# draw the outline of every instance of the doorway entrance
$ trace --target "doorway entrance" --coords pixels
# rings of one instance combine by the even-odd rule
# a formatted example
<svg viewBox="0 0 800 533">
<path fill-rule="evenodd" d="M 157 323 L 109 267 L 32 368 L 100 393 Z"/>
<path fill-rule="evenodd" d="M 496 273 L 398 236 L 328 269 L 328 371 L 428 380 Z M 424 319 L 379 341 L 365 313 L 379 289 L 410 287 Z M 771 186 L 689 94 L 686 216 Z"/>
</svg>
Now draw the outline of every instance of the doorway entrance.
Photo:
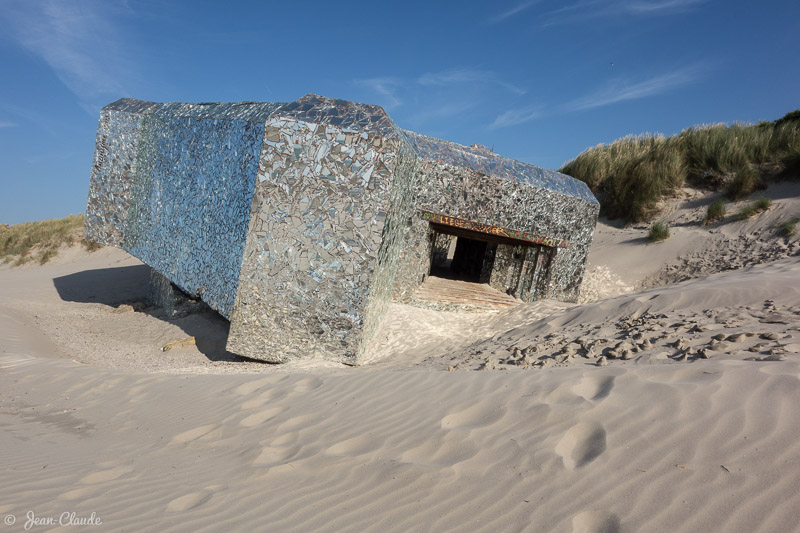
<svg viewBox="0 0 800 533">
<path fill-rule="evenodd" d="M 439 277 L 476 283 L 487 283 L 493 264 L 495 246 L 487 241 L 444 233 L 435 232 L 433 239 L 430 274 Z"/>
<path fill-rule="evenodd" d="M 555 249 L 530 242 L 437 223 L 430 221 L 431 250 L 429 276 L 473 283 L 489 284 L 493 288 L 526 302 L 549 297 L 550 268 Z"/>
</svg>

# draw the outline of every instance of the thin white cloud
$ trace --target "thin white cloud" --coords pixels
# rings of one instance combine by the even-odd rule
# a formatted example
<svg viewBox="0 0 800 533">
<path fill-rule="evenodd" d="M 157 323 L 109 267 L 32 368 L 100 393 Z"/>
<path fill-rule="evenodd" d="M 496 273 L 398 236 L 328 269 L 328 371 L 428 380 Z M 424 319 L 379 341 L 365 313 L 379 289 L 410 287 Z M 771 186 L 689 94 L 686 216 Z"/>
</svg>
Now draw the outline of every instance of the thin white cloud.
<svg viewBox="0 0 800 533">
<path fill-rule="evenodd" d="M 683 10 L 690 7 L 707 2 L 709 0 L 664 0 L 662 1 L 646 1 L 630 2 L 624 4 L 624 8 L 633 13 L 653 13 L 663 11 L 674 11 Z"/>
<path fill-rule="evenodd" d="M 540 24 L 544 27 L 604 18 L 614 18 L 634 16 L 665 15 L 686 11 L 696 6 L 709 2 L 711 0 L 640 0 L 636 1 L 626 0 L 580 0 L 574 3 L 549 12 L 542 15 Z"/>
<path fill-rule="evenodd" d="M 385 109 L 392 109 L 400 106 L 403 102 L 397 94 L 402 81 L 400 79 L 392 77 L 379 77 L 373 78 L 355 80 L 355 84 L 365 87 L 381 96 L 383 101 L 382 104 Z"/>
<path fill-rule="evenodd" d="M 82 0 L 67 2 L 52 0 L 40 1 L 6 0 L 0 15 L 0 31 L 19 45 L 40 58 L 50 67 L 61 82 L 78 97 L 83 107 L 93 107 L 88 103 L 100 98 L 124 95 L 126 82 L 136 75 L 134 66 L 128 59 L 128 47 L 122 41 L 122 32 L 115 20 L 122 15 L 130 15 L 130 11 L 124 3 L 95 0 Z"/>
<path fill-rule="evenodd" d="M 562 105 L 552 107 L 554 111 L 561 113 L 569 113 L 598 108 L 622 102 L 640 99 L 655 96 L 695 82 L 699 78 L 699 74 L 703 69 L 699 64 L 689 67 L 677 70 L 638 82 L 632 82 L 621 80 L 616 80 L 595 92 L 576 99 Z M 537 119 L 542 115 L 541 106 L 530 106 L 523 108 L 508 110 L 497 116 L 493 123 L 489 125 L 490 130 L 518 125 Z"/>
<path fill-rule="evenodd" d="M 491 129 L 495 129 L 513 126 L 531 121 L 541 116 L 540 108 L 538 107 L 528 107 L 520 109 L 509 110 L 497 116 L 493 123 L 488 127 Z"/>
<path fill-rule="evenodd" d="M 15 127 L 18 125 L 17 124 L 11 121 L 0 121 L 0 128 L 8 128 Z"/>
<path fill-rule="evenodd" d="M 534 5 L 540 2 L 540 0 L 528 0 L 518 4 L 512 8 L 497 15 L 489 19 L 489 22 L 493 23 L 497 23 L 503 21 L 528 9 Z"/>
<path fill-rule="evenodd" d="M 518 95 L 523 95 L 527 92 L 519 87 L 500 79 L 495 72 L 465 68 L 454 68 L 434 73 L 425 73 L 417 79 L 417 83 L 424 86 L 442 86 L 467 83 L 473 83 L 492 84 L 500 86 Z"/>
<path fill-rule="evenodd" d="M 639 99 L 657 95 L 688 84 L 696 80 L 699 69 L 695 66 L 678 70 L 635 83 L 618 80 L 609 84 L 596 92 L 574 100 L 564 105 L 563 110 L 569 112 L 591 109 L 626 101 Z"/>
</svg>

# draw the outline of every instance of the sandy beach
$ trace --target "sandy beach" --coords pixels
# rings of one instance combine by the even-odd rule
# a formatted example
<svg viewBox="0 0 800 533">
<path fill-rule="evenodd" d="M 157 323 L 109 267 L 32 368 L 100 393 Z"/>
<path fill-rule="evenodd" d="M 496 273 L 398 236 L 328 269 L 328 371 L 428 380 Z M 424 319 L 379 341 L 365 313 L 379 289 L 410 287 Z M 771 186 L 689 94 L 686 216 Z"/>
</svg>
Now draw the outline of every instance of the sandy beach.
<svg viewBox="0 0 800 533">
<path fill-rule="evenodd" d="M 322 531 L 785 532 L 800 530 L 800 238 L 776 236 L 776 225 L 800 213 L 798 184 L 776 183 L 765 192 L 774 202 L 768 211 L 749 220 L 699 224 L 714 196 L 687 189 L 663 213 L 673 232 L 664 243 L 647 243 L 647 225 L 624 226 L 604 219 L 597 227 L 580 304 L 541 301 L 498 311 L 439 311 L 421 306 L 393 304 L 363 366 L 349 367 L 322 359 L 272 365 L 246 360 L 225 351 L 228 322 L 208 311 L 169 321 L 144 305 L 149 269 L 121 250 L 107 248 L 91 253 L 70 247 L 45 266 L 0 267 L 0 454 L 3 471 L 0 498 L 3 531 L 58 531 L 63 512 L 75 531 Z M 161 351 L 166 344 L 189 337 L 196 343 Z"/>
</svg>

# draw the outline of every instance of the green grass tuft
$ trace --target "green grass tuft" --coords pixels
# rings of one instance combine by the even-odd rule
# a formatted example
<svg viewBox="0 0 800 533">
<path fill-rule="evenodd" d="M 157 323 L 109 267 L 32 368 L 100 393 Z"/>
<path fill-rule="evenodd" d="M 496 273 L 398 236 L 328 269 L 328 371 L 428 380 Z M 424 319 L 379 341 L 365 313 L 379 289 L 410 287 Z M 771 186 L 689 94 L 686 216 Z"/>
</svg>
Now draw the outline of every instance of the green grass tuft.
<svg viewBox="0 0 800 533">
<path fill-rule="evenodd" d="M 704 225 L 707 225 L 711 223 L 721 219 L 726 215 L 727 211 L 726 205 L 724 199 L 718 199 L 712 203 L 708 206 L 706 215 L 704 221 Z"/>
<path fill-rule="evenodd" d="M 784 237 L 791 237 L 797 234 L 797 224 L 800 223 L 800 217 L 794 217 L 781 225 L 778 230 L 778 234 Z"/>
<path fill-rule="evenodd" d="M 762 182 L 758 173 L 748 166 L 739 170 L 728 184 L 726 191 L 727 196 L 732 200 L 741 200 L 748 197 L 757 189 L 762 187 Z"/>
<path fill-rule="evenodd" d="M 21 265 L 33 260 L 44 264 L 57 255 L 59 248 L 63 246 L 71 246 L 79 241 L 83 243 L 87 250 L 92 251 L 99 249 L 101 245 L 82 240 L 81 236 L 84 223 L 84 215 L 71 215 L 64 218 L 33 222 L 9 226 L 0 225 L 0 259 L 4 263 L 12 262 L 16 265 Z"/>
<path fill-rule="evenodd" d="M 755 200 L 742 207 L 736 218 L 740 221 L 748 219 L 758 214 L 767 210 L 773 204 L 769 198 L 763 196 Z"/>
<path fill-rule="evenodd" d="M 666 239 L 670 236 L 670 232 L 669 228 L 667 224 L 663 222 L 655 222 L 650 226 L 648 238 L 652 242 L 657 242 L 662 241 Z"/>
<path fill-rule="evenodd" d="M 767 210 L 772 204 L 771 200 L 765 196 L 762 196 L 755 201 L 755 207 L 761 211 Z"/>
</svg>

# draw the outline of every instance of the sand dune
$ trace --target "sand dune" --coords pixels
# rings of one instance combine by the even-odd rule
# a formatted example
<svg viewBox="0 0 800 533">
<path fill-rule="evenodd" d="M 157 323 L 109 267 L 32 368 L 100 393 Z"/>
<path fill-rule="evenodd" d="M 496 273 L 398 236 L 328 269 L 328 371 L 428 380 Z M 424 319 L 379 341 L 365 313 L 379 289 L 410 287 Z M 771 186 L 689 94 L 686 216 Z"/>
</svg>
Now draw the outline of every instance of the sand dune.
<svg viewBox="0 0 800 533">
<path fill-rule="evenodd" d="M 30 530 L 56 530 L 62 513 L 74 512 L 76 521 L 101 520 L 99 531 L 333 531 L 774 532 L 800 531 L 800 282 L 798 238 L 776 239 L 773 225 L 800 208 L 793 196 L 772 190 L 776 204 L 762 219 L 699 230 L 696 223 L 710 197 L 692 197 L 667 215 L 678 225 L 664 248 L 640 242 L 645 227 L 620 228 L 605 222 L 599 229 L 587 279 L 587 303 L 575 305 L 544 301 L 486 313 L 450 313 L 394 304 L 364 366 L 353 369 L 321 360 L 275 366 L 245 361 L 223 350 L 227 323 L 211 312 L 169 321 L 143 306 L 147 268 L 120 251 L 107 249 L 91 254 L 75 251 L 48 265 L 0 269 L 0 460 L 0 515 L 16 518 L 7 531 L 23 531 L 29 510 L 41 521 Z M 196 343 L 161 352 L 165 342 L 195 336 Z M 657 280 L 671 283 L 634 293 Z M 675 271 L 690 279 L 676 284 Z M 736 256 L 725 264 L 712 258 Z"/>
<path fill-rule="evenodd" d="M 709 361 L 680 365 L 548 369 L 537 372 L 327 371 L 250 376 L 154 375 L 99 369 L 64 360 L 2 355 L 2 458 L 7 482 L 0 489 L 1 512 L 22 515 L 30 509 L 44 517 L 72 510 L 82 516 L 96 512 L 110 531 L 213 531 L 224 529 L 286 531 L 402 531 L 416 530 L 501 531 L 796 531 L 800 520 L 800 410 L 800 366 L 796 360 L 779 362 Z"/>
</svg>

